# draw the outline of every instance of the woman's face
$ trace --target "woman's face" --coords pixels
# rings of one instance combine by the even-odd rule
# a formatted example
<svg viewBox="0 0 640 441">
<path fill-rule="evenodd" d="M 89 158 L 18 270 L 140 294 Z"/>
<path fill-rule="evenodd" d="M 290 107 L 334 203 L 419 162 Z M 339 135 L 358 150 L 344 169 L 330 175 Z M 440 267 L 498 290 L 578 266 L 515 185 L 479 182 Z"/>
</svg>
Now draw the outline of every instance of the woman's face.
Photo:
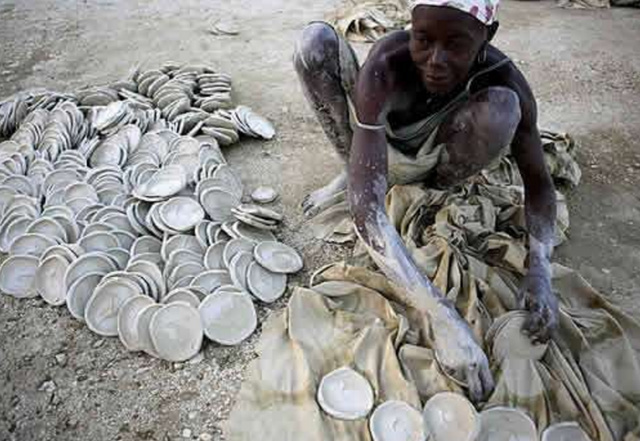
<svg viewBox="0 0 640 441">
<path fill-rule="evenodd" d="M 482 23 L 470 15 L 454 8 L 435 6 L 419 6 L 413 10 L 410 49 L 411 56 L 420 73 L 421 78 L 428 91 L 435 94 L 442 95 L 449 93 L 466 79 L 479 53 L 487 39 L 487 29 Z"/>
</svg>

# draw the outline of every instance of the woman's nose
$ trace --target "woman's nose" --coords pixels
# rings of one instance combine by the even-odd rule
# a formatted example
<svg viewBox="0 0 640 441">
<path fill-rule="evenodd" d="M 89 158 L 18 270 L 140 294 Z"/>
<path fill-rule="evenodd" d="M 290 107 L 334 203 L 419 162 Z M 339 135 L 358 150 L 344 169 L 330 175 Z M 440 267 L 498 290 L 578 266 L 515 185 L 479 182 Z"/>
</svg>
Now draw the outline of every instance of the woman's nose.
<svg viewBox="0 0 640 441">
<path fill-rule="evenodd" d="M 433 50 L 431 56 L 429 60 L 429 64 L 436 69 L 441 69 L 446 67 L 447 57 L 446 51 L 442 47 L 436 46 Z"/>
</svg>

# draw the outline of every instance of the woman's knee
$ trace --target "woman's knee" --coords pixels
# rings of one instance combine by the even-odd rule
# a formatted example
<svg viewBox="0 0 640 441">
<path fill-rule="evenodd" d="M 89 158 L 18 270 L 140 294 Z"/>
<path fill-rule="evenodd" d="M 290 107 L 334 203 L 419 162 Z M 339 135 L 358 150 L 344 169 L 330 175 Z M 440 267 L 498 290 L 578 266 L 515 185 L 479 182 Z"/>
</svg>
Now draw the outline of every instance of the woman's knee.
<svg viewBox="0 0 640 441">
<path fill-rule="evenodd" d="M 521 114 L 520 101 L 518 95 L 511 89 L 504 87 L 490 87 L 476 93 L 471 97 L 469 105 L 472 110 L 473 115 L 471 116 L 475 125 L 474 129 L 484 135 L 485 139 L 491 139 L 500 144 L 505 144 L 498 147 L 503 147 L 510 143 L 521 120 Z"/>
<path fill-rule="evenodd" d="M 465 149 L 466 144 L 470 142 L 476 145 L 476 149 L 488 152 L 499 150 L 507 146 L 512 140 L 521 118 L 520 104 L 517 94 L 511 90 L 503 87 L 490 87 L 474 94 L 466 104 L 447 118 L 440 128 L 437 139 L 438 143 L 457 144 L 450 147 L 454 150 Z"/>
<path fill-rule="evenodd" d="M 436 169 L 436 185 L 446 187 L 458 183 L 476 173 L 496 159 L 511 142 L 519 124 L 521 116 L 520 104 L 518 95 L 510 89 L 499 87 L 491 87 L 475 93 L 465 105 L 445 121 L 438 132 L 436 142 L 446 144 L 445 156 Z"/>
<path fill-rule="evenodd" d="M 337 70 L 338 62 L 339 41 L 335 31 L 331 26 L 323 22 L 314 22 L 305 27 L 297 44 L 294 56 L 294 62 L 297 70 L 315 71 L 320 70 Z"/>
</svg>

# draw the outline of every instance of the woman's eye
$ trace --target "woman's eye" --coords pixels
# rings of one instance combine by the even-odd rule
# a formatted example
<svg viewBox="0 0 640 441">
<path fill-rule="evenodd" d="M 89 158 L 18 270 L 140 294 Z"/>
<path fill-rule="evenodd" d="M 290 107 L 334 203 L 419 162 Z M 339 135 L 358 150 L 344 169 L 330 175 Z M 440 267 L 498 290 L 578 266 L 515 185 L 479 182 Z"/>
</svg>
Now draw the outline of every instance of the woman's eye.
<svg viewBox="0 0 640 441">
<path fill-rule="evenodd" d="M 447 48 L 454 50 L 463 50 L 466 48 L 466 44 L 463 40 L 457 39 L 453 39 L 455 40 L 450 40 L 447 44 Z"/>
</svg>

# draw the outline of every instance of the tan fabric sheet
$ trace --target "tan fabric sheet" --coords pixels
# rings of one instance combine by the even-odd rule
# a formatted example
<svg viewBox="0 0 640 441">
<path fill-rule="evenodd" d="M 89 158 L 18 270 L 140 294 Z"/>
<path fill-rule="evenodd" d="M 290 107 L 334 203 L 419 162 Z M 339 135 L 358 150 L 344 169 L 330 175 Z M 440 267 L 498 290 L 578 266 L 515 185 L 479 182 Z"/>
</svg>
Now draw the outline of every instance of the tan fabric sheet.
<svg viewBox="0 0 640 441">
<path fill-rule="evenodd" d="M 402 399 L 419 409 L 432 394 L 445 390 L 466 392 L 441 371 L 432 353 L 428 320 L 399 303 L 396 288 L 372 266 L 365 254 L 356 255 L 351 263 L 334 263 L 315 274 L 308 288 L 296 288 L 285 310 L 273 315 L 264 326 L 258 349 L 259 357 L 251 365 L 226 429 L 227 438 L 234 441 L 265 440 L 370 440 L 366 419 L 348 422 L 333 419 L 323 413 L 315 402 L 316 388 L 322 376 L 339 367 L 348 365 L 364 375 L 373 385 L 377 404 L 389 399 Z M 541 431 L 551 423 L 576 420 L 594 441 L 640 441 L 640 324 L 608 303 L 573 270 L 555 264 L 553 271 L 553 287 L 561 302 L 560 336 L 552 342 L 540 361 L 508 356 L 501 361 L 489 355 L 497 386 L 486 406 L 503 405 L 520 407 L 532 417 Z M 391 222 L 397 228 L 418 265 L 454 304 L 490 355 L 492 350 L 491 324 L 500 316 L 519 307 L 516 293 L 525 268 L 527 252 L 524 226 L 522 186 L 508 156 L 475 180 L 453 192 L 429 190 L 416 185 L 392 187 L 385 202 Z M 572 158 L 573 142 L 567 137 L 545 133 L 546 151 L 555 178 L 577 183 L 580 173 Z M 557 220 L 557 242 L 564 240 L 569 217 L 562 201 Z"/>
<path fill-rule="evenodd" d="M 274 315 L 265 325 L 258 350 L 260 356 L 250 367 L 227 428 L 230 440 L 370 440 L 366 420 L 343 422 L 324 415 L 315 401 L 316 388 L 323 375 L 341 366 L 350 366 L 363 374 L 373 385 L 377 404 L 389 399 L 404 400 L 418 408 L 434 393 L 445 390 L 464 391 L 441 372 L 424 337 L 427 324 L 395 303 L 394 290 L 382 276 L 363 268 L 336 264 L 317 277 L 313 289 L 297 288 L 284 312 Z M 554 286 L 561 300 L 562 312 L 560 327 L 562 338 L 552 343 L 541 361 L 510 359 L 492 365 L 497 385 L 486 406 L 500 405 L 516 406 L 530 414 L 541 430 L 555 422 L 578 421 L 593 440 L 640 440 L 640 324 L 610 305 L 577 274 L 570 269 L 555 265 L 554 270 Z M 513 291 L 504 291 L 504 282 L 497 273 L 487 271 L 488 278 L 480 279 L 465 270 L 460 285 L 464 288 L 455 294 L 456 305 L 482 338 L 494 314 L 500 314 L 513 299 Z"/>
</svg>

